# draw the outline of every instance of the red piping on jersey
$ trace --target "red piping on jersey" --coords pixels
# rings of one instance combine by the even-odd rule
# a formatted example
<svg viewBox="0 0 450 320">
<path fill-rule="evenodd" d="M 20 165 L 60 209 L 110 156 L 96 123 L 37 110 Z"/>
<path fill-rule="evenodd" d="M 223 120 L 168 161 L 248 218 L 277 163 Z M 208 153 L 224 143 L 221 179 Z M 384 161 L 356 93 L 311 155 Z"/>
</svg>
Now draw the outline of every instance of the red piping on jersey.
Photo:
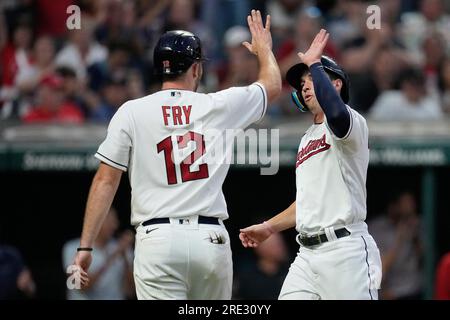
<svg viewBox="0 0 450 320">
<path fill-rule="evenodd" d="M 309 158 L 321 152 L 328 150 L 331 146 L 330 144 L 326 143 L 326 135 L 324 134 L 320 139 L 312 140 L 309 141 L 306 146 L 299 151 L 297 155 L 296 168 Z"/>
</svg>

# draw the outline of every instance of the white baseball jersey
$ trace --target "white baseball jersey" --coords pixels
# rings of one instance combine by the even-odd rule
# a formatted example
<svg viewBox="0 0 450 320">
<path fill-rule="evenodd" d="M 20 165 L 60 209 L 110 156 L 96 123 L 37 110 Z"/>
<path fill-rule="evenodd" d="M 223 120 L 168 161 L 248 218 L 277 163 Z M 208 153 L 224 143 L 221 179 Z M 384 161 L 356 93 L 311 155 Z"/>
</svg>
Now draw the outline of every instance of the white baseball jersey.
<svg viewBox="0 0 450 320">
<path fill-rule="evenodd" d="M 347 106 L 350 113 L 350 129 L 344 138 L 337 138 L 327 125 L 326 120 L 322 123 L 312 125 L 303 136 L 298 151 L 296 165 L 296 184 L 297 188 L 296 203 L 296 228 L 298 232 L 314 233 L 331 226 L 342 226 L 365 221 L 366 215 L 366 177 L 369 159 L 368 136 L 368 128 L 365 120 L 359 113 Z"/>
<path fill-rule="evenodd" d="M 106 139 L 99 147 L 96 157 L 107 164 L 121 170 L 128 171 L 132 190 L 131 215 L 131 224 L 137 225 L 149 219 L 160 217 L 172 218 L 189 216 L 194 214 L 224 219 L 228 218 L 226 203 L 222 191 L 222 186 L 229 167 L 229 159 L 233 151 L 232 142 L 233 138 L 226 134 L 226 129 L 242 129 L 263 117 L 267 107 L 267 97 L 265 89 L 261 84 L 255 83 L 246 87 L 236 87 L 210 94 L 198 93 L 186 90 L 172 89 L 163 90 L 151 95 L 127 102 L 119 108 L 109 125 Z M 208 151 L 225 149 L 223 153 L 215 152 L 214 160 L 208 157 Z"/>
</svg>

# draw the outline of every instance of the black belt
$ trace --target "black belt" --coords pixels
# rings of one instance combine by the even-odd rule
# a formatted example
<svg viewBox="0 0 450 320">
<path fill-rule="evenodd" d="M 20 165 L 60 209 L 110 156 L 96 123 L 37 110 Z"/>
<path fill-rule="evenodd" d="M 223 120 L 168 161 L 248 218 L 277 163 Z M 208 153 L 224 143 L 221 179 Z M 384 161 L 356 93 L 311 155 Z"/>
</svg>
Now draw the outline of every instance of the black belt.
<svg viewBox="0 0 450 320">
<path fill-rule="evenodd" d="M 329 241 L 325 233 L 310 236 L 307 235 L 303 236 L 300 234 L 298 236 L 298 240 L 302 246 L 312 246 L 320 244 Z M 352 233 L 345 228 L 341 228 L 333 231 L 335 232 L 337 238 L 341 238 L 347 236 L 348 236 Z"/>
<path fill-rule="evenodd" d="M 220 225 L 219 220 L 218 218 L 213 217 L 199 216 L 198 219 L 198 223 L 201 224 L 207 224 Z M 153 218 L 142 223 L 143 226 L 151 225 L 156 224 L 165 224 L 170 223 L 170 219 L 168 218 Z M 187 220 L 185 217 L 184 219 L 180 218 L 179 221 L 180 224 L 184 224 L 185 220 Z"/>
</svg>

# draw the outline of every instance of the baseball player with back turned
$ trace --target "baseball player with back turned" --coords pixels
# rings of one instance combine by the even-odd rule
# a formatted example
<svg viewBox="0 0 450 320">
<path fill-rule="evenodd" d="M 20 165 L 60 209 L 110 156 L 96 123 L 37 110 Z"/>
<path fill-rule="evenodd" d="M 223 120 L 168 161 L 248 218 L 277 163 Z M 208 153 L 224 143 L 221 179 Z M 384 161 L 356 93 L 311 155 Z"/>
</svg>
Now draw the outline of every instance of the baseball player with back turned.
<svg viewBox="0 0 450 320">
<path fill-rule="evenodd" d="M 316 36 L 308 50 L 298 54 L 302 62 L 290 68 L 286 76 L 287 81 L 297 90 L 291 94 L 296 105 L 303 111 L 309 110 L 314 115 L 314 124 L 309 128 L 301 139 L 296 162 L 296 201 L 288 208 L 268 221 L 242 229 L 239 236 L 244 247 L 255 247 L 274 233 L 296 226 L 298 233 L 296 239 L 300 246 L 297 256 L 290 268 L 279 295 L 279 299 L 377 299 L 379 286 L 381 281 L 381 261 L 379 251 L 373 239 L 368 232 L 366 222 L 366 176 L 369 158 L 368 137 L 368 128 L 364 118 L 346 104 L 349 98 L 349 91 L 347 75 L 332 59 L 321 55 L 328 39 L 329 35 L 323 28 Z"/>
<path fill-rule="evenodd" d="M 202 76 L 202 55 L 200 39 L 188 31 L 170 31 L 161 36 L 154 52 L 154 67 L 162 77 L 162 90 L 154 94 L 127 102 L 119 108 L 109 125 L 106 139 L 100 146 L 95 156 L 102 161 L 92 183 L 88 199 L 80 245 L 74 263 L 79 266 L 82 288 L 90 281 L 87 273 L 91 260 L 91 247 L 116 193 L 122 173 L 128 171 L 132 191 L 131 222 L 136 228 L 134 276 L 138 299 L 231 299 L 232 279 L 232 261 L 229 237 L 222 221 L 228 218 L 226 203 L 222 191 L 222 186 L 229 167 L 228 161 L 233 151 L 233 137 L 225 144 L 227 152 L 217 153 L 215 159 L 208 158 L 208 151 L 222 149 L 226 129 L 242 129 L 262 118 L 267 108 L 267 102 L 277 97 L 281 90 L 281 75 L 272 51 L 269 15 L 264 28 L 260 12 L 253 9 L 248 21 L 253 43 L 243 43 L 250 52 L 257 55 L 260 66 L 258 81 L 246 87 L 236 87 L 210 94 L 195 93 Z"/>
</svg>

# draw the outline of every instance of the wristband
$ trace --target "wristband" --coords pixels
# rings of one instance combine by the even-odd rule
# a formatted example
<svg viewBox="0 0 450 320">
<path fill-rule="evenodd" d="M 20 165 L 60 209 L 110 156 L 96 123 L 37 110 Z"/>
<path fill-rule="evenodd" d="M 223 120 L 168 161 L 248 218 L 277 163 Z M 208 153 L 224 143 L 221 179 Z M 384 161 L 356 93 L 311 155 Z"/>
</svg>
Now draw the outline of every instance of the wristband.
<svg viewBox="0 0 450 320">
<path fill-rule="evenodd" d="M 93 251 L 93 248 L 89 247 L 78 247 L 77 250 L 77 252 L 82 251 Z"/>
</svg>

